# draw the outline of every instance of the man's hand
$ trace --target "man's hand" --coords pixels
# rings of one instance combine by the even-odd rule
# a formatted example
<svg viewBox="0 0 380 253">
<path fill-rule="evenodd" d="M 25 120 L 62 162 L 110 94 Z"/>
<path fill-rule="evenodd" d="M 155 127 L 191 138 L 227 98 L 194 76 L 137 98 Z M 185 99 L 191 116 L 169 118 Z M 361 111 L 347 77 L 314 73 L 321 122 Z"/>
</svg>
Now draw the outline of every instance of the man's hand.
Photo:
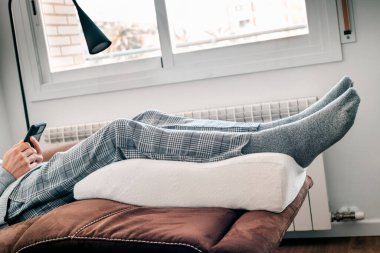
<svg viewBox="0 0 380 253">
<path fill-rule="evenodd" d="M 3 161 L 3 168 L 7 170 L 10 173 L 17 179 L 23 175 L 43 161 L 42 151 L 40 146 L 37 140 L 33 137 L 31 137 L 30 140 L 34 147 L 34 148 L 27 142 L 20 141 L 19 143 L 15 145 L 9 150 L 4 154 Z"/>
</svg>

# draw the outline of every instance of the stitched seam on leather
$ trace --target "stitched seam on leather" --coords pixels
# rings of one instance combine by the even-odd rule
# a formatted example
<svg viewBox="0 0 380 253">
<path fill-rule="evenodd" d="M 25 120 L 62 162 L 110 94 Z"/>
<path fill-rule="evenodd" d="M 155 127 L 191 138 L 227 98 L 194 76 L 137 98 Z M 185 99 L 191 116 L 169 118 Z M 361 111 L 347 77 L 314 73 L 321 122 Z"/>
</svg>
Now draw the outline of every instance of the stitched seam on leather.
<svg viewBox="0 0 380 253">
<path fill-rule="evenodd" d="M 82 239 L 99 240 L 114 241 L 129 242 L 133 242 L 151 244 L 171 245 L 190 247 L 198 252 L 203 253 L 203 251 L 195 246 L 191 245 L 191 244 L 176 242 L 172 242 L 156 241 L 152 241 L 133 239 L 126 239 L 112 238 L 94 237 L 75 237 L 70 239 Z"/>
<path fill-rule="evenodd" d="M 100 217 L 88 223 L 80 228 L 71 236 L 68 237 L 72 238 L 76 237 L 75 236 L 86 228 L 90 226 L 103 219 L 107 218 L 116 214 L 133 210 L 139 207 L 129 207 L 127 208 L 126 208 L 116 211 L 113 212 Z"/>
<path fill-rule="evenodd" d="M 116 214 L 120 213 L 134 210 L 140 207 L 130 207 L 128 208 L 122 209 L 105 215 L 94 220 L 78 229 L 72 236 L 61 237 L 39 241 L 25 246 L 18 250 L 16 253 L 18 253 L 24 250 L 25 249 L 41 244 L 48 242 L 63 240 L 68 239 L 80 239 L 101 240 L 112 241 L 133 242 L 151 244 L 171 245 L 184 246 L 191 248 L 197 251 L 198 252 L 203 253 L 203 251 L 195 246 L 185 243 L 174 242 L 152 241 L 133 239 L 121 239 L 117 238 L 113 239 L 112 238 L 94 237 L 85 237 L 75 236 L 80 232 L 84 230 L 84 229 L 101 220 Z"/>
<path fill-rule="evenodd" d="M 70 239 L 70 237 L 68 236 L 66 237 L 61 237 L 50 239 L 48 239 L 41 241 L 36 242 L 25 246 L 18 250 L 16 253 L 18 253 L 24 250 L 25 249 L 32 247 L 36 245 L 38 245 L 46 242 L 57 241 L 66 239 Z"/>
<path fill-rule="evenodd" d="M 169 242 L 151 241 L 132 239 L 122 239 L 114 238 L 116 239 L 97 237 L 74 237 L 68 236 L 66 237 L 61 237 L 39 241 L 29 245 L 27 245 L 17 251 L 16 253 L 19 253 L 25 249 L 41 244 L 48 242 L 63 240 L 68 239 L 79 239 L 100 240 L 113 241 L 130 242 L 134 243 L 132 242 L 151 244 L 172 245 L 179 246 L 183 246 L 191 248 L 197 251 L 198 252 L 202 253 L 204 252 L 200 249 L 190 244 L 174 242 Z"/>
</svg>

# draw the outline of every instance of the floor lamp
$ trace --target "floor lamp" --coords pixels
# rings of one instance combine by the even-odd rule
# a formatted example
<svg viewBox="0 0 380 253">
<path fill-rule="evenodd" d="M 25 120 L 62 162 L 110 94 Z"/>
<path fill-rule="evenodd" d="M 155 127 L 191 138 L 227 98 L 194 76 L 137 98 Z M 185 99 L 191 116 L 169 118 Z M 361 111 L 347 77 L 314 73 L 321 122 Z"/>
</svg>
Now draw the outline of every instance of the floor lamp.
<svg viewBox="0 0 380 253">
<path fill-rule="evenodd" d="M 104 50 L 110 46 L 111 42 L 89 17 L 86 14 L 80 7 L 75 0 L 73 0 L 74 6 L 76 7 L 80 21 L 86 41 L 88 48 L 90 54 L 95 54 L 100 52 Z M 28 111 L 25 93 L 22 76 L 19 55 L 17 45 L 17 41 L 14 23 L 12 7 L 12 0 L 8 0 L 8 8 L 10 20 L 14 48 L 19 79 L 25 117 L 27 129 L 28 130 L 30 126 Z M 34 0 L 30 1 L 32 2 L 33 11 L 36 11 Z"/>
</svg>

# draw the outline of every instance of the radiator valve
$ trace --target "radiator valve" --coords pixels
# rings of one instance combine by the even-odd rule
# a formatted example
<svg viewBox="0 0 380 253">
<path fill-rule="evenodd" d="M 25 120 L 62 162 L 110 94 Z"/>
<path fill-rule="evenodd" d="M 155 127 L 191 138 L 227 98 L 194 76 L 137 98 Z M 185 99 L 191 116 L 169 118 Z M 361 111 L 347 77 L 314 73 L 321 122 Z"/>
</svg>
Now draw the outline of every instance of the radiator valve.
<svg viewBox="0 0 380 253">
<path fill-rule="evenodd" d="M 331 214 L 331 221 L 333 222 L 335 221 L 339 222 L 344 221 L 350 221 L 361 220 L 365 218 L 365 215 L 363 211 L 360 211 L 358 207 L 354 206 L 349 207 L 345 206 L 343 207 L 342 207 L 336 212 Z"/>
</svg>

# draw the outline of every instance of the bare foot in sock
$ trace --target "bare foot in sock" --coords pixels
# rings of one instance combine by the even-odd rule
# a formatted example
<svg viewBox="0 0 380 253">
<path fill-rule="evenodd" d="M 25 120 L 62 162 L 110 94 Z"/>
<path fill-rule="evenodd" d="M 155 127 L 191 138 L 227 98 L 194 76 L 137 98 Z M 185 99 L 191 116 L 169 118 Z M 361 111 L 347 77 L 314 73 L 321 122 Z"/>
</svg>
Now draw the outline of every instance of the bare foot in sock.
<svg viewBox="0 0 380 253">
<path fill-rule="evenodd" d="M 285 124 L 291 123 L 306 117 L 320 110 L 337 98 L 347 90 L 354 85 L 349 77 L 343 77 L 333 88 L 319 100 L 303 111 L 295 115 L 282 119 L 271 122 L 262 123 L 246 122 L 237 122 L 214 120 L 197 119 L 187 118 L 169 114 L 154 110 L 146 111 L 133 118 L 133 120 L 137 121 L 158 127 L 169 129 L 184 130 L 214 131 L 233 132 L 254 132 L 268 129 Z"/>
<path fill-rule="evenodd" d="M 298 164 L 304 168 L 308 166 L 317 156 L 342 138 L 346 134 L 353 124 L 360 101 L 358 94 L 354 88 L 349 88 L 346 92 L 322 109 L 300 120 L 294 122 L 258 132 L 252 134 L 250 141 L 242 150 L 243 154 L 265 152 L 274 152 L 287 154 L 293 157 Z"/>
<path fill-rule="evenodd" d="M 306 117 L 320 110 L 327 105 L 333 101 L 341 95 L 350 88 L 353 87 L 353 82 L 349 77 L 345 76 L 320 99 L 316 102 L 301 112 L 286 118 L 277 120 L 272 122 L 268 122 L 260 124 L 258 131 L 267 129 L 281 125 L 291 123 Z"/>
</svg>

